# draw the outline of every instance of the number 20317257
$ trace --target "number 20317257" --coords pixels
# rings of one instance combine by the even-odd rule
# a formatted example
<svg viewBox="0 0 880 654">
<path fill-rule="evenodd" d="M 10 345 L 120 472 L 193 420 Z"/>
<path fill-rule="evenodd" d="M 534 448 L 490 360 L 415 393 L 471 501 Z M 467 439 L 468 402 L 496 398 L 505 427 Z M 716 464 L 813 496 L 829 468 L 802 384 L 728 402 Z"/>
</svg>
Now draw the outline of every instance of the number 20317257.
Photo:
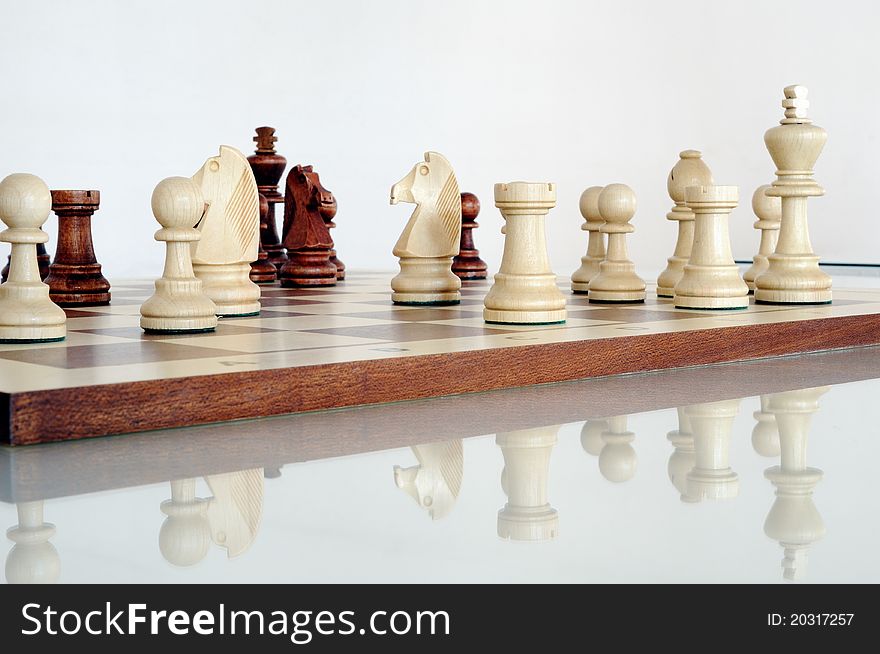
<svg viewBox="0 0 880 654">
<path fill-rule="evenodd" d="M 785 626 L 826 626 L 830 627 L 839 626 L 849 626 L 853 623 L 854 613 L 792 613 L 788 614 L 772 613 L 767 613 L 767 625 L 776 627 Z"/>
</svg>

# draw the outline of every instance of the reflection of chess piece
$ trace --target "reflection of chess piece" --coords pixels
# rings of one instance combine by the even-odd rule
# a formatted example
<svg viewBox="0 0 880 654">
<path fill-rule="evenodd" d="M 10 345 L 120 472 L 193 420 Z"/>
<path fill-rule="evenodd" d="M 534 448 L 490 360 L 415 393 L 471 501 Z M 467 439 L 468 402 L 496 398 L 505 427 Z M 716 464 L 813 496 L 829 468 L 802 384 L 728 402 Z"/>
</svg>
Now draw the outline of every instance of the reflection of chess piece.
<svg viewBox="0 0 880 654">
<path fill-rule="evenodd" d="M 418 461 L 418 465 L 405 468 L 394 465 L 394 480 L 397 486 L 413 498 L 420 506 L 426 510 L 431 519 L 436 520 L 447 516 L 454 506 L 460 491 L 463 475 L 463 445 L 461 439 L 451 441 L 419 445 L 411 448 Z"/>
<path fill-rule="evenodd" d="M 60 575 L 60 560 L 56 548 L 48 541 L 56 532 L 54 524 L 43 522 L 43 501 L 34 501 L 17 504 L 18 525 L 7 530 L 7 537 L 16 543 L 6 559 L 5 574 L 9 584 L 41 584 L 56 583 Z"/>
<path fill-rule="evenodd" d="M 735 498 L 738 492 L 738 476 L 729 466 L 729 440 L 733 422 L 739 408 L 740 399 L 693 405 L 684 408 L 685 415 L 689 418 L 694 436 L 695 465 L 687 475 L 687 495 L 695 501 L 706 499 L 714 500 Z"/>
<path fill-rule="evenodd" d="M 669 478 L 675 488 L 679 491 L 681 501 L 688 503 L 697 502 L 700 498 L 695 498 L 688 494 L 688 487 L 687 476 L 693 468 L 696 462 L 696 454 L 694 446 L 694 437 L 690 420 L 683 408 L 679 407 L 677 411 L 679 428 L 668 433 L 667 437 L 675 449 L 669 458 L 667 468 Z"/>
<path fill-rule="evenodd" d="M 601 437 L 603 432 L 608 431 L 608 421 L 605 419 L 592 419 L 586 421 L 582 427 L 580 435 L 580 440 L 583 450 L 592 456 L 599 456 L 605 444 Z"/>
<path fill-rule="evenodd" d="M 765 457 L 774 457 L 779 456 L 780 450 L 779 433 L 775 416 L 768 409 L 769 396 L 763 394 L 760 398 L 761 405 L 761 409 L 753 414 L 757 422 L 753 428 L 751 440 L 753 448 L 758 455 Z"/>
<path fill-rule="evenodd" d="M 170 482 L 172 498 L 161 503 L 160 509 L 167 517 L 161 527 L 159 537 L 159 546 L 163 557 L 170 563 L 177 566 L 191 566 L 201 561 L 206 555 L 210 546 L 211 532 L 207 516 L 207 500 L 195 496 L 196 479 L 184 479 Z"/>
<path fill-rule="evenodd" d="M 764 524 L 764 531 L 767 536 L 779 542 L 784 549 L 784 557 L 782 563 L 784 578 L 791 580 L 801 579 L 805 576 L 808 549 L 812 543 L 822 538 L 826 532 L 823 521 L 812 500 L 813 489 L 823 476 L 823 471 L 806 466 L 806 445 L 812 415 L 817 411 L 819 397 L 828 391 L 828 386 L 775 394 L 768 397 L 767 410 L 775 416 L 779 429 L 780 465 L 765 470 L 765 476 L 776 488 L 776 498 Z"/>
<path fill-rule="evenodd" d="M 498 434 L 495 441 L 501 448 L 505 463 L 502 475 L 502 488 L 507 496 L 507 504 L 498 512 L 497 531 L 499 537 L 520 541 L 541 541 L 555 538 L 558 531 L 558 513 L 548 502 L 547 490 L 550 456 L 557 439 L 558 425 Z"/>
<path fill-rule="evenodd" d="M 599 466 L 600 472 L 605 479 L 618 483 L 627 481 L 633 478 L 637 469 L 638 459 L 635 451 L 631 444 L 635 437 L 634 433 L 627 430 L 627 416 L 617 416 L 608 419 L 608 430 L 601 433 L 601 439 L 604 444 L 599 455 Z"/>
<path fill-rule="evenodd" d="M 205 479 L 212 493 L 207 505 L 207 517 L 213 542 L 227 550 L 227 557 L 232 558 L 241 554 L 251 545 L 259 529 L 262 512 L 264 487 L 263 482 L 263 468 L 257 468 L 207 476 Z"/>
</svg>

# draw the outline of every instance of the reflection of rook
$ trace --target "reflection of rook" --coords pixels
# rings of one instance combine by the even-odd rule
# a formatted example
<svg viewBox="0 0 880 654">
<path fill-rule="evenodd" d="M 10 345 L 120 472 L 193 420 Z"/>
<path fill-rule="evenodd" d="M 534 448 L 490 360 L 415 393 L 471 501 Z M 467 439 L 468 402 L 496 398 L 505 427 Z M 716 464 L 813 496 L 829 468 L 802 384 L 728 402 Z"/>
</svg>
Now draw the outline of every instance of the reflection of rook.
<svg viewBox="0 0 880 654">
<path fill-rule="evenodd" d="M 541 541 L 555 538 L 558 530 L 558 513 L 548 502 L 547 489 L 550 456 L 557 439 L 558 425 L 498 434 L 495 441 L 501 448 L 505 463 L 502 475 L 502 488 L 507 496 L 507 502 L 498 514 L 497 530 L 499 537 L 520 541 Z"/>
<path fill-rule="evenodd" d="M 686 406 L 683 413 L 690 419 L 694 436 L 695 464 L 687 476 L 687 495 L 697 501 L 704 499 L 716 500 L 735 498 L 738 492 L 738 476 L 729 466 L 729 440 L 733 422 L 739 408 L 740 399 Z"/>
</svg>

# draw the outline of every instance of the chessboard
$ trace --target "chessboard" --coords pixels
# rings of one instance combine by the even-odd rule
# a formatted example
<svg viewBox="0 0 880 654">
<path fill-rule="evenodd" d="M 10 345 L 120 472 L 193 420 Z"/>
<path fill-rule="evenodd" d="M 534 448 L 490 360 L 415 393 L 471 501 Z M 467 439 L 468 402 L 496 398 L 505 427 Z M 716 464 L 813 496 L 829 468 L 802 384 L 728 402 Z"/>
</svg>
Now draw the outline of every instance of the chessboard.
<svg viewBox="0 0 880 654">
<path fill-rule="evenodd" d="M 567 278 L 558 281 L 567 297 L 568 320 L 560 325 L 499 325 L 482 321 L 483 300 L 491 280 L 464 282 L 460 306 L 397 306 L 390 303 L 390 274 L 350 272 L 347 280 L 334 287 L 295 289 L 263 286 L 260 316 L 221 320 L 215 334 L 147 335 L 139 327 L 139 307 L 152 291 L 151 282 L 125 282 L 114 285 L 112 305 L 67 310 L 68 339 L 58 343 L 0 345 L 0 442 L 17 445 L 128 433 L 369 404 L 418 399 L 621 374 L 880 344 L 880 290 L 834 290 L 834 304 L 810 306 L 751 305 L 744 311 L 708 311 L 675 309 L 670 300 L 657 299 L 650 287 L 646 303 L 622 305 L 590 304 L 586 296 L 570 294 Z"/>
</svg>

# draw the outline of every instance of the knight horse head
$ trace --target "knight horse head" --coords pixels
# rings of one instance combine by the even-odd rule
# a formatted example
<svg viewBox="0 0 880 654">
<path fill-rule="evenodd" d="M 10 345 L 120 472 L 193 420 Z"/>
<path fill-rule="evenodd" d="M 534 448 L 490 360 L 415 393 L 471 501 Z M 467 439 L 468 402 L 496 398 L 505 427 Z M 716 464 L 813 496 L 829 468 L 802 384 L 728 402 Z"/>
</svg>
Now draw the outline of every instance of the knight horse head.
<svg viewBox="0 0 880 654">
<path fill-rule="evenodd" d="M 448 515 L 454 506 L 460 491 L 463 475 L 464 458 L 462 441 L 458 439 L 453 441 L 420 445 L 411 448 L 420 464 L 406 468 L 395 466 L 393 470 L 395 484 L 418 503 L 434 521 Z"/>
<path fill-rule="evenodd" d="M 318 174 L 311 165 L 297 165 L 290 169 L 286 182 L 284 218 L 282 232 L 282 242 L 287 248 L 312 247 L 324 247 L 331 248 L 333 244 L 324 222 L 321 212 L 335 206 L 336 202 L 333 194 L 322 186 Z M 291 230 L 296 227 L 296 234 L 290 235 Z"/>
<path fill-rule="evenodd" d="M 423 162 L 417 162 L 405 177 L 392 186 L 390 197 L 391 204 L 402 202 L 413 203 L 417 205 L 394 249 L 395 256 L 437 257 L 452 256 L 458 253 L 461 227 L 461 205 L 459 188 L 452 167 L 445 157 L 435 152 L 426 152 Z"/>
</svg>

